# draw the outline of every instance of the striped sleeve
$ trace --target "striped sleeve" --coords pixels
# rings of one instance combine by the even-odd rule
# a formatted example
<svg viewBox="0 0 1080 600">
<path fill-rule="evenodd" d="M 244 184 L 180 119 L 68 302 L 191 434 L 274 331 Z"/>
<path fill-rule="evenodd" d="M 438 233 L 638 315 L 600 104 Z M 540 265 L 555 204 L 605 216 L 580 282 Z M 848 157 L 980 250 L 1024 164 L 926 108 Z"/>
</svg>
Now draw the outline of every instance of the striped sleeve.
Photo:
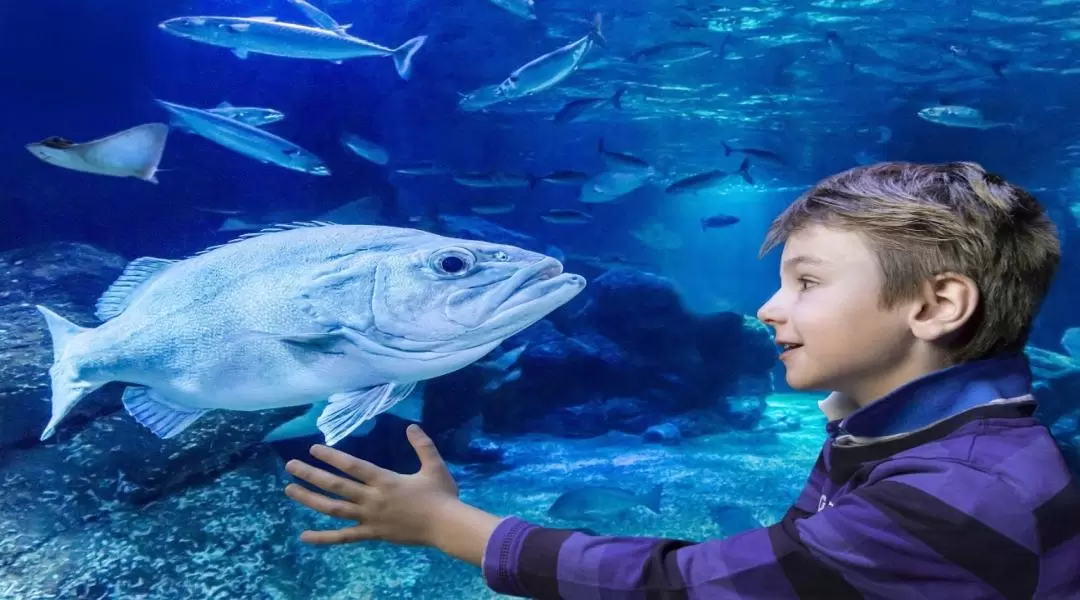
<svg viewBox="0 0 1080 600">
<path fill-rule="evenodd" d="M 769 600 L 828 598 L 837 600 L 868 597 L 975 597 L 1032 598 L 1039 576 L 1038 537 L 1031 510 L 1014 509 L 996 478 L 972 469 L 952 471 L 939 465 L 933 470 L 910 472 L 864 486 L 855 492 L 837 497 L 834 505 L 803 519 L 788 517 L 771 527 L 748 531 L 730 538 L 697 543 L 674 539 L 588 536 L 578 532 L 537 527 L 514 517 L 504 520 L 489 542 L 483 570 L 488 586 L 500 593 L 544 599 L 720 599 Z"/>
</svg>

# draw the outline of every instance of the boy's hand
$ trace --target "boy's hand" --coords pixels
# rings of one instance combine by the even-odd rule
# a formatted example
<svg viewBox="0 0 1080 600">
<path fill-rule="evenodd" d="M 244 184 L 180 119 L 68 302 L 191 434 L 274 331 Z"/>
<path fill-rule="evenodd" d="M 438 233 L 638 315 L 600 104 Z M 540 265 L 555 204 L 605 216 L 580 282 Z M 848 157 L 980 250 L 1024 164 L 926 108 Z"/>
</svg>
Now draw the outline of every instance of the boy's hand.
<svg viewBox="0 0 1080 600">
<path fill-rule="evenodd" d="M 344 498 L 337 500 L 311 491 L 297 484 L 289 484 L 285 490 L 287 496 L 321 513 L 359 522 L 354 526 L 328 531 L 303 531 L 301 541 L 319 544 L 336 544 L 377 539 L 408 545 L 435 545 L 438 525 L 458 504 L 458 487 L 432 441 L 416 424 L 407 427 L 407 437 L 420 459 L 421 466 L 417 474 L 405 475 L 381 468 L 369 462 L 320 444 L 311 447 L 311 454 L 354 478 L 344 478 L 297 460 L 288 461 L 285 468 L 290 474 Z"/>
</svg>

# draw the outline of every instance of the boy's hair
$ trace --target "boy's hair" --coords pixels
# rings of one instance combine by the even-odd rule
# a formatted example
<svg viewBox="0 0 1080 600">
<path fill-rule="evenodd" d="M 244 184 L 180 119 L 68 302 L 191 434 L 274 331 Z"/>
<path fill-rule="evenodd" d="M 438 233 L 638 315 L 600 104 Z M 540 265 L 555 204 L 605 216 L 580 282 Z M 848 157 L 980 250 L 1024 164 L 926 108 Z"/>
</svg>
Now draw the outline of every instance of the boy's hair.
<svg viewBox="0 0 1080 600">
<path fill-rule="evenodd" d="M 761 249 L 761 257 L 806 225 L 819 224 L 861 234 L 873 249 L 884 276 L 881 304 L 886 309 L 917 296 L 923 284 L 936 274 L 952 272 L 969 277 L 977 284 L 981 299 L 973 317 L 949 345 L 951 361 L 959 363 L 1022 350 L 1060 261 L 1060 245 L 1055 227 L 1037 200 L 1029 193 L 972 162 L 929 164 L 887 162 L 850 169 L 818 182 L 773 221 Z"/>
</svg>

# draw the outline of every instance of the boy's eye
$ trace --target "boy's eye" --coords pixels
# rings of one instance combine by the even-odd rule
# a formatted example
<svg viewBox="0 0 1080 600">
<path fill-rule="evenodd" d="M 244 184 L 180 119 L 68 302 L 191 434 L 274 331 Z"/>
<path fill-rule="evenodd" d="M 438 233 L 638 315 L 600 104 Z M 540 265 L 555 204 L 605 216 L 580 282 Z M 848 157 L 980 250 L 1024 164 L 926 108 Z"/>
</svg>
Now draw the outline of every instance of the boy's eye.
<svg viewBox="0 0 1080 600">
<path fill-rule="evenodd" d="M 798 281 L 800 285 L 800 290 L 805 291 L 809 288 L 816 284 L 817 282 L 811 279 L 804 277 L 799 277 Z"/>
</svg>

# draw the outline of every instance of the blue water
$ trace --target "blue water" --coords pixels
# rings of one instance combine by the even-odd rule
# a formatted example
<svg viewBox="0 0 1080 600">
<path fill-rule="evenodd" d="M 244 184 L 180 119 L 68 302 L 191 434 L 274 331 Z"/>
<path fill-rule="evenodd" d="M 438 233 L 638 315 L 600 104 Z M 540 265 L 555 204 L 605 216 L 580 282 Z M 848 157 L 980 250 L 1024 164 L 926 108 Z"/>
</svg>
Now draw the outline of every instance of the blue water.
<svg viewBox="0 0 1080 600">
<path fill-rule="evenodd" d="M 317 550 L 300 545 L 295 536 L 318 520 L 280 494 L 288 479 L 279 466 L 318 438 L 269 444 L 254 436 L 287 419 L 275 416 L 231 428 L 224 417 L 186 440 L 165 442 L 131 426 L 116 389 L 105 390 L 52 441 L 36 440 L 47 414 L 49 341 L 33 303 L 45 302 L 84 326 L 93 324 L 93 303 L 127 260 L 142 256 L 181 258 L 244 233 L 222 228 L 229 217 L 253 223 L 315 219 L 354 200 L 351 222 L 428 227 L 434 219 L 468 218 L 477 238 L 523 235 L 593 281 L 612 267 L 630 267 L 635 292 L 624 301 L 662 303 L 627 313 L 626 331 L 649 319 L 679 318 L 659 345 L 685 347 L 698 320 L 723 311 L 751 316 L 775 288 L 777 252 L 759 261 L 756 251 L 770 220 L 802 190 L 824 176 L 869 160 L 974 161 L 1032 191 L 1048 208 L 1063 237 L 1063 264 L 1031 337 L 1032 350 L 1060 369 L 1045 384 L 1057 407 L 1071 397 L 1073 366 L 1059 340 L 1074 318 L 1080 139 L 1076 2 L 774 1 L 754 3 L 640 0 L 590 3 L 539 0 L 535 20 L 526 20 L 486 0 L 417 1 L 352 0 L 317 3 L 356 36 L 390 47 L 426 34 L 409 81 L 398 77 L 391 58 L 375 57 L 332 62 L 253 55 L 241 60 L 226 50 L 170 35 L 157 27 L 163 20 L 190 15 L 267 16 L 306 24 L 304 14 L 285 1 L 102 2 L 9 2 L 0 7 L 0 47 L 6 81 L 0 105 L 0 263 L 8 280 L 0 293 L 3 388 L 0 393 L 0 598 L 492 598 L 475 571 L 431 551 L 376 544 Z M 777 519 L 803 482 L 824 435 L 813 396 L 788 395 L 780 373 L 739 346 L 710 401 L 761 403 L 695 429 L 674 415 L 649 412 L 699 371 L 678 356 L 635 384 L 649 389 L 638 397 L 602 397 L 573 369 L 553 370 L 512 382 L 489 400 L 484 431 L 467 431 L 468 410 L 430 409 L 422 421 L 468 447 L 452 460 L 465 497 L 483 508 L 556 525 L 544 513 L 568 479 L 642 489 L 652 480 L 666 483 L 661 515 L 639 510 L 603 532 L 703 538 L 735 532 L 716 515 L 738 513 L 764 524 Z M 156 184 L 65 170 L 37 159 L 24 147 L 53 135 L 83 143 L 144 123 L 170 121 L 156 99 L 206 109 L 222 103 L 276 109 L 286 117 L 264 128 L 320 156 L 333 174 L 325 178 L 266 164 L 174 128 L 169 134 Z M 656 170 L 648 183 L 613 202 L 586 206 L 577 200 L 580 186 L 539 181 L 534 187 L 476 189 L 441 176 L 409 176 L 396 171 L 408 162 L 435 161 L 457 173 L 503 171 L 540 177 L 559 170 L 602 172 L 601 138 L 606 149 L 638 156 Z M 549 91 L 471 112 L 458 107 L 462 95 L 498 83 L 521 64 L 587 35 L 598 12 L 606 47 L 595 46 L 575 73 Z M 745 155 L 724 152 L 725 145 L 773 151 L 780 162 L 751 157 L 752 184 L 734 176 L 702 194 L 674 197 L 664 188 L 680 178 L 711 169 L 735 171 Z M 350 440 L 348 449 L 386 466 L 412 468 L 399 419 L 387 416 L 368 440 Z M 940 104 L 976 107 L 995 128 L 950 127 L 918 117 L 919 110 Z M 684 62 L 634 63 L 634 53 L 660 43 L 696 41 L 708 54 Z M 552 117 L 572 98 L 609 96 L 625 85 L 621 111 L 604 102 L 577 120 L 558 124 Z M 472 367 L 441 382 L 441 398 L 471 397 L 490 375 Z M 386 166 L 362 159 L 339 143 L 347 131 L 384 147 L 391 159 Z M 1067 451 L 1080 445 L 1073 405 L 1048 416 Z M 592 284 L 582 297 L 553 314 L 548 324 L 566 332 L 596 292 Z M 643 429 L 672 419 L 684 429 L 681 444 L 645 442 Z M 551 209 L 576 209 L 593 216 L 588 224 L 555 224 L 540 218 Z M 738 217 L 734 226 L 703 230 L 700 219 L 719 214 Z M 602 339 L 588 338 L 596 357 L 615 356 Z M 545 413 L 543 394 L 574 399 Z M 494 201 L 507 206 L 499 215 L 475 210 Z M 537 409 L 528 419 L 513 412 L 517 402 Z"/>
</svg>

